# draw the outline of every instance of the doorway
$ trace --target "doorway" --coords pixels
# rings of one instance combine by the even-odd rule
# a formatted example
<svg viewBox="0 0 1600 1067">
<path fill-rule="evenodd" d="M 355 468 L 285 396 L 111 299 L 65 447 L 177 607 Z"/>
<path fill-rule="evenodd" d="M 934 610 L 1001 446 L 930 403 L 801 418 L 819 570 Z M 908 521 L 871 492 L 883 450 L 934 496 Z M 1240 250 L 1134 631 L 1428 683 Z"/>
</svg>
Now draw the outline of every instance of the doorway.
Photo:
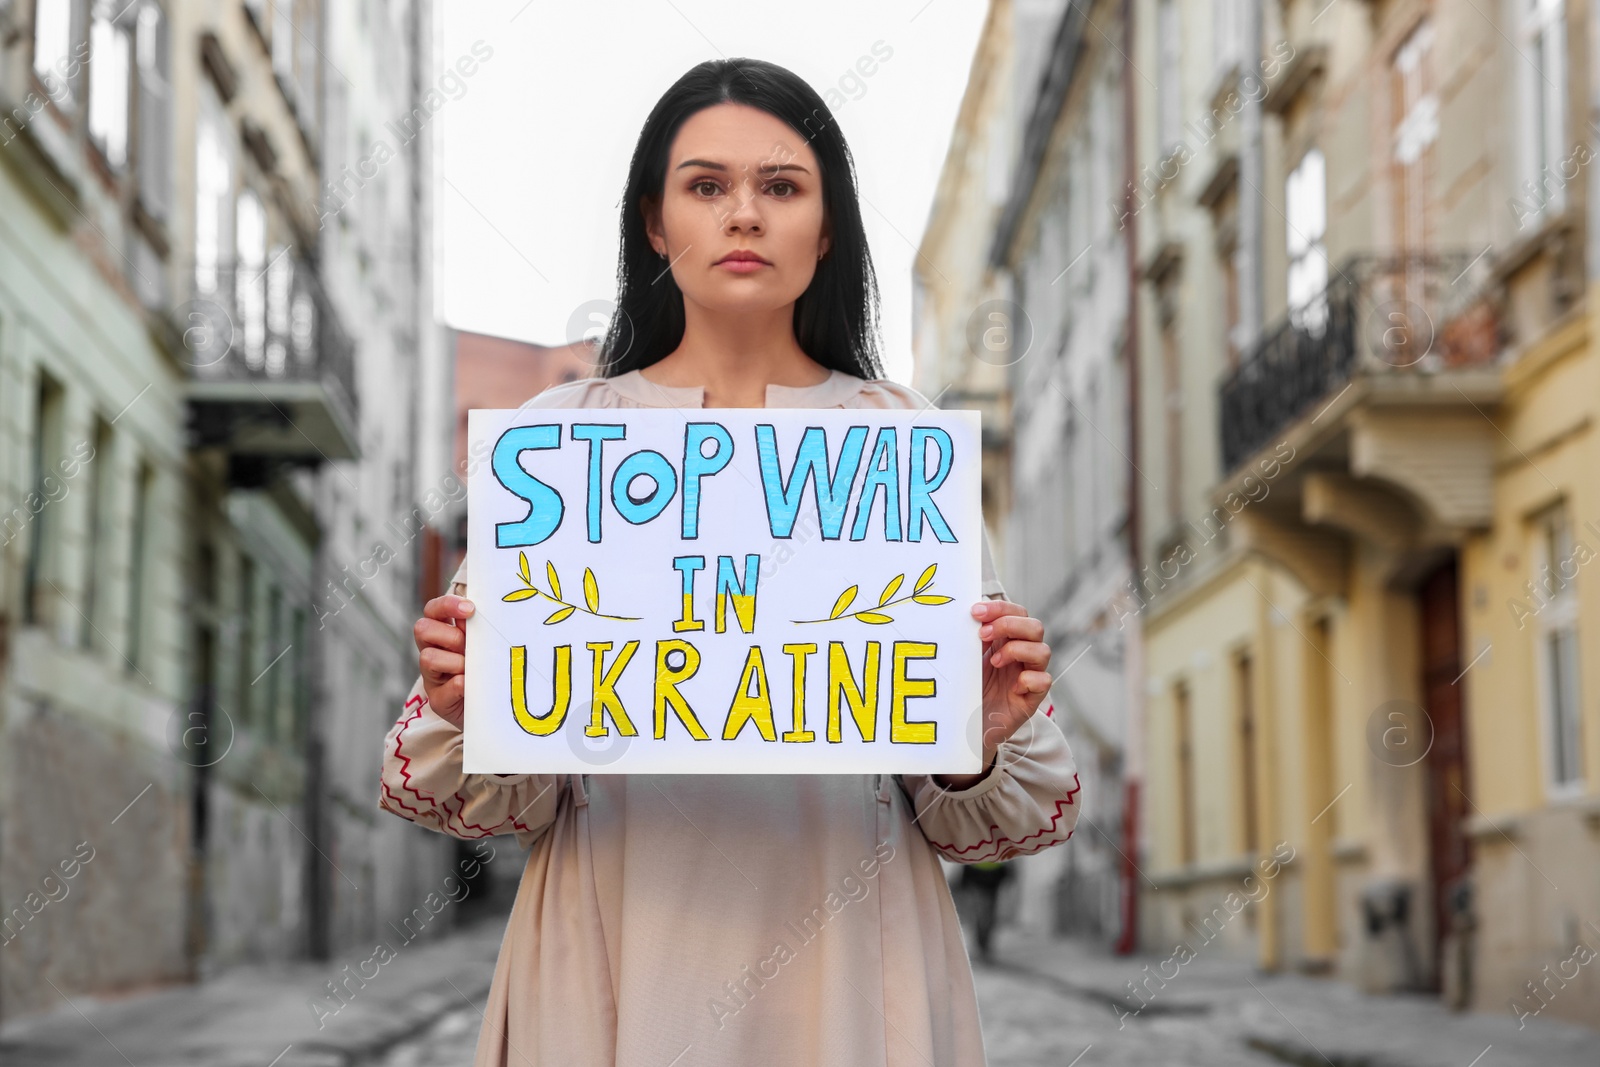
<svg viewBox="0 0 1600 1067">
<path fill-rule="evenodd" d="M 1432 743 L 1424 761 L 1430 872 L 1428 887 L 1435 923 L 1428 982 L 1433 991 L 1440 990 L 1443 943 L 1451 931 L 1452 901 L 1463 887 L 1470 867 L 1470 843 L 1464 828 L 1468 810 L 1463 689 L 1466 683 L 1462 669 L 1457 558 L 1453 556 L 1427 575 L 1417 590 L 1422 644 L 1422 688 L 1425 710 L 1432 727 Z"/>
</svg>

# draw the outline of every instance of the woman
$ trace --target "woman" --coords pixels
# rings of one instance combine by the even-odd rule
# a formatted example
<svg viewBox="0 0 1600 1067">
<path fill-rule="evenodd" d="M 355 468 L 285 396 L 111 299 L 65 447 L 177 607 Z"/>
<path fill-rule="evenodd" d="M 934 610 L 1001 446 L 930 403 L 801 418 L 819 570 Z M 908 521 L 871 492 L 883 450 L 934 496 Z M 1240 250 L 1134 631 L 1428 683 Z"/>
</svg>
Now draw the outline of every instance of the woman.
<svg viewBox="0 0 1600 1067">
<path fill-rule="evenodd" d="M 471 615 L 462 565 L 449 594 L 430 601 L 415 628 L 421 674 L 385 743 L 380 806 L 459 839 L 513 833 L 530 852 L 502 946 L 477 1050 L 477 1065 L 963 1065 L 984 1063 L 972 972 L 938 856 L 965 863 L 1034 852 L 1069 838 L 1079 810 L 1076 764 L 1045 700 L 1051 678 L 1041 623 L 1005 598 L 984 542 L 984 600 L 973 606 L 984 676 L 984 773 L 971 775 L 464 775 L 461 770 L 464 632 L 457 624 Z M 530 407 L 750 407 L 927 408 L 922 395 L 879 377 L 874 340 L 875 288 L 846 145 L 819 95 L 786 69 L 742 58 L 701 64 L 677 81 L 649 115 L 632 160 L 622 224 L 619 307 L 601 349 L 603 376 L 548 388 Z"/>
</svg>

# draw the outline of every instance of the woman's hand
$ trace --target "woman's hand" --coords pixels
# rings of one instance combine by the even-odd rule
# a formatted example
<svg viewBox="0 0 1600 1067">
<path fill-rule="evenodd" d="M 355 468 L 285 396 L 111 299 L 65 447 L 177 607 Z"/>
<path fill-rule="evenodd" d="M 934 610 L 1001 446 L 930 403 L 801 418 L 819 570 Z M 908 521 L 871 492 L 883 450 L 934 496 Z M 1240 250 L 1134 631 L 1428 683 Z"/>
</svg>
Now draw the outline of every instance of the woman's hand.
<svg viewBox="0 0 1600 1067">
<path fill-rule="evenodd" d="M 1047 670 L 1052 651 L 1045 641 L 1042 621 L 1029 617 L 1025 608 L 1009 601 L 987 599 L 974 604 L 972 614 L 981 623 L 978 636 L 983 645 L 982 699 L 983 703 L 982 755 L 984 771 L 974 775 L 938 775 L 935 779 L 949 789 L 965 788 L 981 780 L 992 766 L 1000 743 L 1013 735 L 1036 711 L 1053 681 Z"/>
<path fill-rule="evenodd" d="M 428 601 L 424 608 L 424 616 L 414 625 L 414 636 L 419 652 L 419 663 L 425 694 L 434 712 L 457 727 L 461 726 L 464 707 L 464 662 L 465 642 L 464 621 L 475 609 L 467 598 L 447 594 Z M 455 622 L 463 619 L 463 626 Z"/>
</svg>

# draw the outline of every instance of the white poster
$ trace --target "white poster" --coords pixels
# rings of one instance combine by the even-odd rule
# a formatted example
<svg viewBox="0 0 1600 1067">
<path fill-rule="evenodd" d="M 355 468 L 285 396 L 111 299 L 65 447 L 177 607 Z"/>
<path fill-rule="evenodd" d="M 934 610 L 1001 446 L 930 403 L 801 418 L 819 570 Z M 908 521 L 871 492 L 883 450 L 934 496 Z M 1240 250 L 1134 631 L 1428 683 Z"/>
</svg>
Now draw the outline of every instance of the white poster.
<svg viewBox="0 0 1600 1067">
<path fill-rule="evenodd" d="M 981 599 L 980 425 L 977 411 L 794 409 L 534 409 L 469 411 L 469 450 L 477 461 L 469 478 L 468 583 L 476 611 L 467 622 L 464 770 L 469 773 L 977 773 L 980 769 L 981 645 L 970 607 Z"/>
</svg>

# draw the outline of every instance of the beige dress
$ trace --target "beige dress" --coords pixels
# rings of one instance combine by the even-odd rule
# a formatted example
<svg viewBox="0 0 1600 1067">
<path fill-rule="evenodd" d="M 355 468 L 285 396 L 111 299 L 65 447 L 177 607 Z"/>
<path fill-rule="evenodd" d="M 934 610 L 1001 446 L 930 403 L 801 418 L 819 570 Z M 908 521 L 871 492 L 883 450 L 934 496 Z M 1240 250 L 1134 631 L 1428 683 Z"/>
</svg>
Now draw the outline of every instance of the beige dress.
<svg viewBox="0 0 1600 1067">
<path fill-rule="evenodd" d="M 1073 755 L 1053 719 L 1051 699 L 1001 747 L 994 771 L 970 788 L 946 792 L 926 775 L 466 775 L 461 772 L 462 732 L 429 709 L 419 675 L 400 717 L 385 738 L 379 805 L 389 812 L 460 839 L 513 834 L 529 854 L 500 952 L 475 1057 L 476 1067 L 714 1067 L 842 1067 L 980 1067 L 985 1061 L 972 974 L 950 892 L 937 856 L 968 863 L 1036 852 L 1070 838 L 1082 800 Z M 553 386 L 527 404 L 532 407 L 703 407 L 701 388 L 656 386 L 637 372 Z M 909 387 L 835 372 L 816 387 L 767 386 L 767 407 L 927 408 L 927 400 Z M 983 593 L 1004 597 L 984 540 Z M 464 564 L 452 589 L 464 594 Z"/>
</svg>

